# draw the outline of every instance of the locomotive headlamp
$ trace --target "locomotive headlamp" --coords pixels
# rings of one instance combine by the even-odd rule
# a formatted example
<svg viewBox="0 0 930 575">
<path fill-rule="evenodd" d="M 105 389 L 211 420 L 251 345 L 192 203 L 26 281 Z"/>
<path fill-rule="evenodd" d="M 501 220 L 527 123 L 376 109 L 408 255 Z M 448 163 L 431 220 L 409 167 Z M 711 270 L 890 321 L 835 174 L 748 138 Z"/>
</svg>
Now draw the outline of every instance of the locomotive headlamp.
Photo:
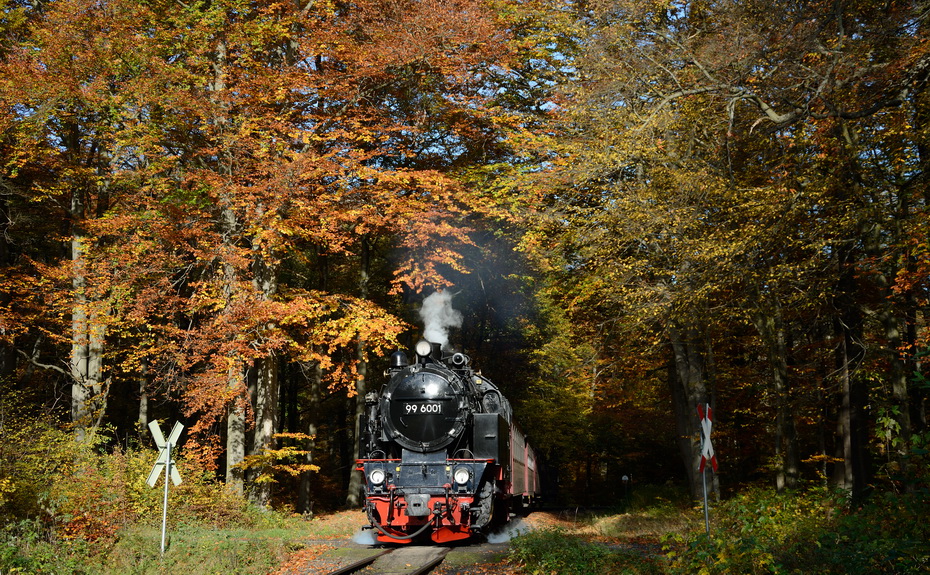
<svg viewBox="0 0 930 575">
<path fill-rule="evenodd" d="M 369 478 L 370 482 L 374 485 L 380 485 L 384 483 L 385 477 L 385 473 L 383 469 L 375 469 L 369 474 Z"/>
<path fill-rule="evenodd" d="M 423 357 L 427 357 L 431 354 L 432 350 L 432 346 L 429 341 L 424 340 L 420 340 L 416 345 L 415 350 L 418 356 Z"/>
<path fill-rule="evenodd" d="M 454 471 L 453 478 L 456 483 L 460 485 L 466 484 L 469 480 L 471 475 L 469 469 L 464 467 L 459 467 Z"/>
</svg>

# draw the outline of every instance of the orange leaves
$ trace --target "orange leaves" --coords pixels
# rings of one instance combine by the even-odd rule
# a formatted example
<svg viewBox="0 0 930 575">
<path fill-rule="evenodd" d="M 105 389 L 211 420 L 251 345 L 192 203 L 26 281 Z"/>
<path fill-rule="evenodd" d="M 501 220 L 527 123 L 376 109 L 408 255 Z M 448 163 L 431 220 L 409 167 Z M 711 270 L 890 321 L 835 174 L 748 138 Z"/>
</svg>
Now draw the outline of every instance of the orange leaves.
<svg viewBox="0 0 930 575">
<path fill-rule="evenodd" d="M 371 44 L 369 54 L 372 58 L 370 66 L 383 66 L 402 65 L 412 62 L 426 62 L 437 67 L 444 73 L 461 75 L 463 60 L 466 65 L 497 60 L 505 54 L 501 51 L 503 35 L 492 14 L 483 2 L 469 0 L 413 2 L 392 0 L 364 3 L 356 13 L 348 16 L 361 22 L 370 32 Z"/>
<path fill-rule="evenodd" d="M 291 349 L 301 361 L 317 361 L 325 369 L 336 369 L 332 359 L 340 348 L 348 348 L 358 341 L 365 341 L 370 353 L 380 356 L 387 349 L 397 345 L 397 338 L 408 326 L 401 320 L 369 301 L 343 295 L 318 292 L 295 292 L 286 293 L 287 302 L 279 304 L 281 313 L 278 317 L 281 328 L 292 334 L 290 342 Z M 334 381 L 341 379 L 337 374 Z M 349 369 L 354 374 L 354 368 Z"/>
<path fill-rule="evenodd" d="M 112 523 L 106 519 L 102 518 L 86 513 L 82 513 L 73 517 L 61 527 L 59 534 L 64 540 L 75 539 L 81 539 L 92 542 L 102 539 L 107 539 L 114 536 L 120 525 Z"/>
<path fill-rule="evenodd" d="M 150 393 L 184 400 L 188 413 L 202 417 L 196 429 L 208 430 L 232 403 L 246 403 L 247 372 L 262 360 L 316 363 L 334 386 L 351 386 L 358 377 L 359 349 L 382 355 L 408 326 L 389 310 L 389 290 L 448 285 L 452 275 L 464 272 L 462 251 L 470 246 L 470 224 L 477 215 L 496 214 L 496 196 L 468 190 L 459 180 L 467 166 L 501 156 L 502 127 L 517 129 L 521 118 L 484 107 L 495 95 L 494 77 L 508 65 L 507 33 L 486 3 L 474 0 L 416 2 L 365 0 L 348 5 L 331 2 L 249 4 L 231 0 L 180 5 L 163 2 L 61 0 L 36 11 L 20 46 L 11 46 L 0 65 L 0 124 L 10 143 L 2 144 L 4 176 L 15 190 L 17 216 L 29 210 L 40 225 L 16 238 L 28 253 L 0 282 L 13 301 L 0 300 L 0 324 L 5 343 L 41 331 L 55 337 L 58 354 L 84 336 L 70 332 L 68 318 L 87 312 L 106 327 L 106 345 L 98 352 L 104 375 L 119 386 L 145 378 Z M 361 274 L 370 274 L 372 287 L 359 287 Z M 375 264 L 362 263 L 370 247 Z"/>
</svg>

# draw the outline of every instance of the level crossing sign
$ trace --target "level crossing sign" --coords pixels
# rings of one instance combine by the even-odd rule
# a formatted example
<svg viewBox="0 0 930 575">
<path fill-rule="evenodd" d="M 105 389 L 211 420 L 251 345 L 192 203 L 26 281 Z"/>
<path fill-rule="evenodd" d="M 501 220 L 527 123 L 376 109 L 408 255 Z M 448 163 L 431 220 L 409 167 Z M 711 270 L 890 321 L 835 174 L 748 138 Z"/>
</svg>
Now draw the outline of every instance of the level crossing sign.
<svg viewBox="0 0 930 575">
<path fill-rule="evenodd" d="M 159 448 L 159 456 L 150 473 L 147 482 L 150 487 L 154 487 L 163 469 L 167 466 L 167 471 L 166 475 L 170 476 L 172 483 L 176 486 L 181 484 L 182 480 L 174 461 L 171 457 L 171 451 L 176 447 L 184 426 L 178 422 L 176 422 L 167 440 L 164 437 L 157 421 L 153 421 L 149 423 L 149 427 L 157 447 Z"/>
<path fill-rule="evenodd" d="M 697 411 L 700 418 L 701 430 L 701 459 L 699 469 L 702 476 L 703 487 L 704 505 L 705 524 L 708 537 L 710 537 L 709 507 L 708 502 L 706 474 L 705 469 L 708 461 L 716 474 L 717 470 L 717 461 L 711 441 L 711 433 L 713 417 L 713 413 L 709 404 L 697 404 Z"/>
<path fill-rule="evenodd" d="M 161 539 L 161 552 L 164 556 L 166 540 L 169 479 L 176 486 L 183 482 L 172 457 L 172 449 L 176 447 L 182 431 L 184 427 L 180 422 L 176 422 L 167 440 L 164 437 L 157 421 L 152 421 L 148 425 L 159 451 L 159 456 L 148 477 L 147 482 L 151 488 L 155 486 L 164 468 L 165 477 Z"/>
<path fill-rule="evenodd" d="M 717 459 L 711 441 L 712 417 L 713 416 L 712 409 L 709 404 L 703 405 L 698 404 L 697 410 L 701 420 L 702 453 L 699 471 L 703 473 L 705 469 L 705 465 L 709 461 L 714 471 L 717 472 L 718 468 Z"/>
</svg>

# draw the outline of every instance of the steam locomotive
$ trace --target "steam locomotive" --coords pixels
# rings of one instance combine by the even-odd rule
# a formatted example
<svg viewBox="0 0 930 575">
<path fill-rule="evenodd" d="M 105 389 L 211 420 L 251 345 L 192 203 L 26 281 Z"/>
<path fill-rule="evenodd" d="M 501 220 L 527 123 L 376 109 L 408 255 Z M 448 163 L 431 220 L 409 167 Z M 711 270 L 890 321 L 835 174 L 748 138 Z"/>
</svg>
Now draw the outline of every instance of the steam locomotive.
<svg viewBox="0 0 930 575">
<path fill-rule="evenodd" d="M 461 353 L 444 353 L 440 345 L 424 341 L 417 343 L 412 364 L 402 350 L 391 355 L 388 381 L 379 392 L 366 395 L 366 414 L 360 417 L 358 470 L 364 474 L 366 495 L 365 508 L 378 542 L 408 543 L 418 541 L 445 543 L 486 534 L 507 521 L 511 512 L 526 512 L 535 502 L 540 492 L 535 453 L 513 422 L 511 406 L 495 384 L 472 369 L 469 358 Z"/>
</svg>

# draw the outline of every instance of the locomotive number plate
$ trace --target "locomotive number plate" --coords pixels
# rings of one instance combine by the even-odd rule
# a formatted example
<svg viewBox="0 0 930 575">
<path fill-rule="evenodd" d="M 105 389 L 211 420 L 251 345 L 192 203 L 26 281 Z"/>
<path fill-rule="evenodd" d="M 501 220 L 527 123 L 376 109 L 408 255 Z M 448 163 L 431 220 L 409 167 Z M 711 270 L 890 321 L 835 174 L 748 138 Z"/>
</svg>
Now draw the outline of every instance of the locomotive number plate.
<svg viewBox="0 0 930 575">
<path fill-rule="evenodd" d="M 442 407 L 441 403 L 435 402 L 431 402 L 427 403 L 405 403 L 405 411 L 407 415 L 426 414 L 440 414 L 442 411 Z"/>
</svg>

